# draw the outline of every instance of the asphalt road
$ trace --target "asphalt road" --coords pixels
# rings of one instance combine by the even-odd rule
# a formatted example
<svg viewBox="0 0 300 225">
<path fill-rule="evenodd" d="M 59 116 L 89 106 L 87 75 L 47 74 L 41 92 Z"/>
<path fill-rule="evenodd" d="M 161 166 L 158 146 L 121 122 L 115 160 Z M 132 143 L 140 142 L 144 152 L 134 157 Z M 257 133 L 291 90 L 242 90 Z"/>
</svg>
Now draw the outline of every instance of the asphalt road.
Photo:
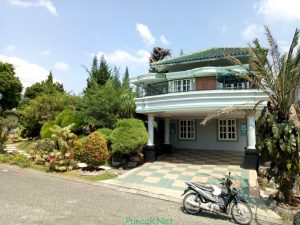
<svg viewBox="0 0 300 225">
<path fill-rule="evenodd" d="M 0 225 L 84 225 L 101 224 L 105 225 L 136 224 L 165 224 L 163 225 L 177 224 L 181 225 L 188 224 L 192 225 L 209 224 L 234 224 L 225 217 L 208 214 L 208 213 L 195 216 L 185 214 L 182 210 L 180 204 L 138 195 L 122 192 L 85 183 L 76 182 L 59 178 L 49 176 L 42 173 L 34 173 L 29 170 L 18 169 L 10 166 L 6 166 L 2 164 L 0 167 Z"/>
</svg>

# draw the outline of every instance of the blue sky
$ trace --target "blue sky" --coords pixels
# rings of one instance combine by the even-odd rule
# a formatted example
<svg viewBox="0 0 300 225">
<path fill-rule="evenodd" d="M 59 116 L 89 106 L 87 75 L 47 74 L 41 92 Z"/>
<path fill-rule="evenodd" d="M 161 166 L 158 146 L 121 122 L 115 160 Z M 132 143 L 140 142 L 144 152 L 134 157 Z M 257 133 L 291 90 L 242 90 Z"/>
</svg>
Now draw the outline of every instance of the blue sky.
<svg viewBox="0 0 300 225">
<path fill-rule="evenodd" d="M 186 53 L 204 48 L 217 47 L 243 47 L 256 37 L 266 44 L 263 25 L 269 25 L 283 52 L 287 50 L 293 34 L 300 21 L 300 0 L 248 0 L 238 1 L 234 0 L 220 1 L 215 0 L 205 1 L 154 0 L 150 1 L 136 0 L 88 0 L 84 1 L 74 0 L 0 0 L 0 61 L 9 62 L 15 65 L 17 74 L 25 87 L 46 78 L 51 69 L 55 79 L 63 83 L 66 90 L 79 94 L 86 85 L 87 74 L 81 65 L 90 67 L 93 55 L 104 55 L 111 66 L 115 65 L 119 68 L 122 76 L 126 65 L 129 67 L 130 76 L 145 74 L 148 68 L 148 52 L 155 46 L 170 48 L 173 56 L 178 55 L 181 49 Z"/>
</svg>

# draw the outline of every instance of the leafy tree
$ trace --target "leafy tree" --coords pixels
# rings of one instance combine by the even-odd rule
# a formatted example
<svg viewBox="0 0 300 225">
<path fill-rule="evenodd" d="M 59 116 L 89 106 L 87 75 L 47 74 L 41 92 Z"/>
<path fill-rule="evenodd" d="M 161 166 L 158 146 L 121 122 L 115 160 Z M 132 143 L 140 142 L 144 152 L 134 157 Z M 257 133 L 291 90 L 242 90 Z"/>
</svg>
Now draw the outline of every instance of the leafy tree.
<svg viewBox="0 0 300 225">
<path fill-rule="evenodd" d="M 14 68 L 12 64 L 4 63 L 0 62 L 0 92 L 2 96 L 2 98 L 0 98 L 0 108 L 3 110 L 11 109 L 18 106 L 20 99 L 21 99 L 22 85 L 18 77 L 15 76 L 15 73 Z"/>
<path fill-rule="evenodd" d="M 36 98 L 32 99 L 21 107 L 19 109 L 21 116 L 20 122 L 24 127 L 23 136 L 31 137 L 35 137 L 39 135 L 41 127 L 45 122 L 54 120 L 59 113 L 65 109 L 72 109 L 76 108 L 76 105 L 78 100 L 76 96 L 72 96 L 67 94 L 58 92 L 54 92 L 54 93 L 50 95 L 46 95 L 45 93 L 39 94 Z"/>
<path fill-rule="evenodd" d="M 269 44 L 269 49 L 263 48 L 257 39 L 253 43 L 249 48 L 249 52 L 251 57 L 250 65 L 251 71 L 247 68 L 237 59 L 231 56 L 226 57 L 233 63 L 239 65 L 248 71 L 249 76 L 242 73 L 236 73 L 237 76 L 250 82 L 263 91 L 269 98 L 269 102 L 267 107 L 267 111 L 263 111 L 261 116 L 257 124 L 258 136 L 257 146 L 261 154 L 266 155 L 272 163 L 269 173 L 269 178 L 274 177 L 279 183 L 279 190 L 277 194 L 278 200 L 282 200 L 291 203 L 292 191 L 293 186 L 300 172 L 300 162 L 299 153 L 300 139 L 299 128 L 300 128 L 298 104 L 296 102 L 296 91 L 300 84 L 300 59 L 299 34 L 299 29 L 296 29 L 288 52 L 281 55 L 278 46 L 269 29 L 265 27 L 267 37 Z M 223 109 L 208 116 L 202 123 L 203 124 L 214 117 L 232 111 L 236 111 L 235 106 L 230 109 Z M 298 45 L 297 52 L 294 51 Z"/>
<path fill-rule="evenodd" d="M 48 94 L 52 94 L 55 92 L 59 92 L 63 93 L 65 92 L 63 86 L 64 85 L 57 82 L 53 82 L 53 76 L 51 70 L 48 76 L 46 81 L 38 82 L 27 88 L 26 89 L 24 95 L 24 97 L 31 99 L 33 99 L 39 95 L 43 93 Z"/>
<path fill-rule="evenodd" d="M 99 65 L 98 60 L 96 54 L 93 59 L 92 67 L 90 71 L 86 68 L 85 68 L 89 75 L 89 77 L 87 80 L 87 87 L 85 91 L 90 88 L 96 84 L 100 86 L 103 86 L 111 77 L 111 70 L 104 57 L 105 56 L 101 56 Z"/>
</svg>

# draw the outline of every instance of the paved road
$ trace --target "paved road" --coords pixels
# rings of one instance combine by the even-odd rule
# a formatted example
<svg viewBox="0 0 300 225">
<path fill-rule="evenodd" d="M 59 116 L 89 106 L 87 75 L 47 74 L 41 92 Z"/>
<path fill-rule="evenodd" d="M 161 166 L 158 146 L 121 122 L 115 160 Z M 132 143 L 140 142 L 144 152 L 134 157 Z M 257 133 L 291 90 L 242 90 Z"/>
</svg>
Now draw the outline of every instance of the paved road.
<svg viewBox="0 0 300 225">
<path fill-rule="evenodd" d="M 83 225 L 101 224 L 105 225 L 134 224 L 140 224 L 132 220 L 152 219 L 154 222 L 158 218 L 163 222 L 159 224 L 197 224 L 234 224 L 221 216 L 211 216 L 211 214 L 206 214 L 203 216 L 194 216 L 188 215 L 181 211 L 180 204 L 165 201 L 148 197 L 121 192 L 92 185 L 85 183 L 75 182 L 38 173 L 33 173 L 27 170 L 16 169 L 2 164 L 0 167 L 0 224 L 3 225 L 58 225 Z M 148 223 L 151 224 L 158 224 L 160 223 Z"/>
</svg>

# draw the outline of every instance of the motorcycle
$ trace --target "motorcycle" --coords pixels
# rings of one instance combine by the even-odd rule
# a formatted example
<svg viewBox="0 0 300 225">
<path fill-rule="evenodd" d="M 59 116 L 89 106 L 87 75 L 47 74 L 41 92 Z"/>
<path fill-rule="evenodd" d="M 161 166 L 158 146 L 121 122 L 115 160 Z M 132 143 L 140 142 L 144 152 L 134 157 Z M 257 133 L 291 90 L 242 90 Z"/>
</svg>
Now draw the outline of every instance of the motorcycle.
<svg viewBox="0 0 300 225">
<path fill-rule="evenodd" d="M 186 182 L 187 188 L 182 195 L 186 195 L 183 200 L 183 206 L 186 211 L 191 214 L 195 214 L 199 213 L 203 210 L 219 213 L 228 214 L 230 210 L 232 218 L 239 224 L 244 225 L 250 224 L 252 219 L 252 212 L 246 200 L 238 194 L 237 188 L 232 187 L 232 181 L 230 178 L 231 173 L 229 171 L 229 176 L 222 179 L 221 185 L 226 187 L 226 191 L 222 191 L 218 186 L 214 185 L 208 187 L 197 183 L 191 182 Z"/>
</svg>

